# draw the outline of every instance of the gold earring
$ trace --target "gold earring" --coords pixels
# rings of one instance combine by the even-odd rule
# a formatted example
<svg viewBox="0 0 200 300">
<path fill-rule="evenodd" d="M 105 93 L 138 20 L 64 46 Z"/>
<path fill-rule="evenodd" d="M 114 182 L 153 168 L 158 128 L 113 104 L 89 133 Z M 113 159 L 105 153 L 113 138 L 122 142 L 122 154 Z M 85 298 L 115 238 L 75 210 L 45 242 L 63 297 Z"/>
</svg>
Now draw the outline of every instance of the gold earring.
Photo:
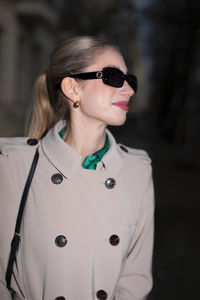
<svg viewBox="0 0 200 300">
<path fill-rule="evenodd" d="M 79 106 L 79 101 L 75 101 L 77 102 L 74 102 L 73 106 L 74 108 L 78 108 Z"/>
</svg>

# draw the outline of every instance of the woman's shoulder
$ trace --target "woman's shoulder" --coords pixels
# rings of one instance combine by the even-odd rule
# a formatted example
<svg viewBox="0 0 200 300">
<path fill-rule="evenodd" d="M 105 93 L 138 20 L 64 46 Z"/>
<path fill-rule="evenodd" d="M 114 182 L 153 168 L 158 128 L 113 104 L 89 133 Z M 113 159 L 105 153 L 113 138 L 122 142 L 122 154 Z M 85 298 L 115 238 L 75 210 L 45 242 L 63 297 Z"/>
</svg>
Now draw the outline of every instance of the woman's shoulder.
<svg viewBox="0 0 200 300">
<path fill-rule="evenodd" d="M 33 138 L 21 137 L 7 138 L 1 137 L 0 140 L 0 157 L 9 157 L 16 154 L 18 155 L 23 152 L 23 154 L 26 152 L 31 152 L 31 150 L 35 151 L 34 150 L 39 144 L 39 140 Z"/>
<path fill-rule="evenodd" d="M 24 170 L 24 174 L 29 167 L 33 158 L 35 152 L 40 142 L 39 140 L 25 137 L 17 137 L 15 138 L 0 138 L 0 175 L 7 176 L 4 174 L 9 174 L 9 178 L 11 173 L 16 176 L 20 172 L 18 171 Z"/>
<path fill-rule="evenodd" d="M 118 150 L 124 158 L 130 161 L 138 161 L 142 163 L 149 164 L 151 164 L 151 159 L 149 155 L 146 151 L 142 149 L 132 148 L 123 144 L 119 143 L 117 145 Z"/>
<path fill-rule="evenodd" d="M 137 149 L 121 144 L 117 144 L 118 150 L 119 151 L 123 161 L 122 166 L 120 173 L 122 177 L 126 178 L 126 182 L 129 182 L 130 187 L 131 186 L 133 185 L 136 189 L 142 190 L 146 188 L 144 187 L 150 187 L 149 183 L 153 182 L 152 181 L 153 170 L 152 169 L 151 159 L 149 155 L 145 150 L 141 149 Z"/>
<path fill-rule="evenodd" d="M 10 198 L 10 201 L 14 201 L 15 195 L 17 195 L 17 199 L 19 199 L 26 181 L 34 155 L 34 154 L 39 143 L 39 141 L 35 140 L 31 140 L 27 138 L 0 138 L 0 197 L 2 198 L 6 194 L 6 199 Z"/>
<path fill-rule="evenodd" d="M 116 149 L 112 152 L 112 150 L 111 153 L 117 153 L 116 157 L 115 155 L 114 157 L 116 161 L 122 159 L 123 163 L 124 161 L 123 166 L 124 164 L 126 168 L 131 169 L 136 167 L 137 164 L 139 166 L 137 167 L 144 166 L 151 166 L 151 159 L 149 155 L 145 150 L 141 149 L 133 148 L 117 142 L 112 134 L 109 130 L 107 130 L 107 134 L 108 134 L 111 145 L 111 151 L 112 149 Z"/>
</svg>

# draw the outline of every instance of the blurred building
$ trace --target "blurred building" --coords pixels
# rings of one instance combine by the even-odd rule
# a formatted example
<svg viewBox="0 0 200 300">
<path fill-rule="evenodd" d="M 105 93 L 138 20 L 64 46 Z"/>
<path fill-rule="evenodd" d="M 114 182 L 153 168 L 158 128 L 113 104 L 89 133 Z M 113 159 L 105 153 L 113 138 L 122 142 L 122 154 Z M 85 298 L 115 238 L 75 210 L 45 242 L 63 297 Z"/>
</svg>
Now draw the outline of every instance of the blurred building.
<svg viewBox="0 0 200 300">
<path fill-rule="evenodd" d="M 4 134 L 14 135 L 21 131 L 23 125 L 24 109 L 30 102 L 32 90 L 33 82 L 37 75 L 44 70 L 45 65 L 48 60 L 50 50 L 54 46 L 55 32 L 57 21 L 57 16 L 53 9 L 43 1 L 34 1 L 0 0 L 0 7 L 0 89 L 0 127 L 4 129 Z M 2 124 L 6 125 L 7 129 Z"/>
</svg>

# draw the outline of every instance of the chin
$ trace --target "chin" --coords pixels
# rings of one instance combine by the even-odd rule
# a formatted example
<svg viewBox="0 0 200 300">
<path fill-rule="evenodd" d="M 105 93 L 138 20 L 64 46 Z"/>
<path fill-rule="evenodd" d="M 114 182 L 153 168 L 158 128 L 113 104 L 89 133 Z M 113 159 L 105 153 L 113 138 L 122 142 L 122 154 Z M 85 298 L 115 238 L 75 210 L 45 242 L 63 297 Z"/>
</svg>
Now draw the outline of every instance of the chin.
<svg viewBox="0 0 200 300">
<path fill-rule="evenodd" d="M 109 120 L 108 125 L 113 126 L 119 126 L 123 125 L 126 121 L 126 115 L 122 116 L 124 117 L 113 119 L 114 120 Z"/>
</svg>

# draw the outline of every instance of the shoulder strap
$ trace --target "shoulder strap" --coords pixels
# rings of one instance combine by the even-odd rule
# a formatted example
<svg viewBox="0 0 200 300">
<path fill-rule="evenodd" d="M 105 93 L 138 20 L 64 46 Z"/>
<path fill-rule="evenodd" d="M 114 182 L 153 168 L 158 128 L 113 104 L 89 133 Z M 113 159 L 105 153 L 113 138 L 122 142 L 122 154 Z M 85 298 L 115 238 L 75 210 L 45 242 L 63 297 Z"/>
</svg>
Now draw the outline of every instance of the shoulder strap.
<svg viewBox="0 0 200 300">
<path fill-rule="evenodd" d="M 14 262 L 16 258 L 16 253 L 18 249 L 20 240 L 20 228 L 23 214 L 30 186 L 34 175 L 38 160 L 39 156 L 38 148 L 37 147 L 32 163 L 26 182 L 23 192 L 18 212 L 18 214 L 16 222 L 15 231 L 11 244 L 11 249 L 7 267 L 6 274 L 5 279 L 6 277 L 7 288 L 10 290 L 11 279 L 12 275 Z"/>
</svg>

